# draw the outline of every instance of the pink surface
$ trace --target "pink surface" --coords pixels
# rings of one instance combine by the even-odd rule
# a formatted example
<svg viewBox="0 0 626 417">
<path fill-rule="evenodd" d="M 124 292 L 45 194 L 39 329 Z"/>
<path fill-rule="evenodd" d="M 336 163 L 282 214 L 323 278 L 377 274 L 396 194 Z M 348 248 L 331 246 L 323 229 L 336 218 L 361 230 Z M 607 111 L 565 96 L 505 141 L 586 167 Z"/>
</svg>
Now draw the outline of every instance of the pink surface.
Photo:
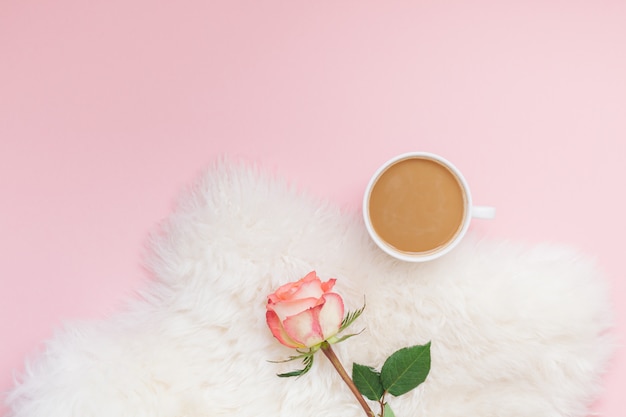
<svg viewBox="0 0 626 417">
<path fill-rule="evenodd" d="M 228 155 L 269 168 L 316 195 L 357 211 L 364 187 L 376 167 L 392 155 L 411 150 L 435 151 L 455 163 L 466 175 L 477 203 L 498 206 L 498 219 L 473 223 L 473 232 L 493 238 L 532 243 L 549 241 L 571 245 L 596 258 L 611 284 L 616 314 L 616 333 L 622 344 L 626 326 L 626 285 L 622 269 L 626 204 L 623 196 L 626 174 L 626 2 L 589 2 L 535 1 L 489 2 L 329 2 L 156 2 L 133 0 L 103 2 L 3 0 L 0 11 L 0 391 L 10 388 L 13 373 L 23 370 L 25 358 L 36 353 L 64 321 L 106 316 L 148 278 L 140 263 L 146 236 L 170 210 L 177 194 L 219 155 Z M 594 409 L 608 417 L 623 417 L 626 352 L 620 349 L 606 377 L 604 394 Z"/>
</svg>

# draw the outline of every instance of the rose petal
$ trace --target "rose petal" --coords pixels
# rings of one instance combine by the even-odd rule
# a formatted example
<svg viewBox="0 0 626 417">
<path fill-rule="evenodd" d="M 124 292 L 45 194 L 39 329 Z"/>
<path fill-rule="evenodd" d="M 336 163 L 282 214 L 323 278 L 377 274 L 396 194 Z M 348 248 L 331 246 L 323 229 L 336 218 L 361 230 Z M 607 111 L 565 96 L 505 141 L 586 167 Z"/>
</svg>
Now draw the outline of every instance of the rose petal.
<svg viewBox="0 0 626 417">
<path fill-rule="evenodd" d="M 277 302 L 287 299 L 291 298 L 291 296 L 296 290 L 297 292 L 298 282 L 293 282 L 282 285 L 273 293 L 268 296 L 268 301 Z"/>
<path fill-rule="evenodd" d="M 291 338 L 285 331 L 282 325 L 278 316 L 275 312 L 271 311 L 266 311 L 266 321 L 274 337 L 279 340 L 280 343 L 286 346 L 293 348 L 300 348 L 305 346 L 298 343 Z"/>
<path fill-rule="evenodd" d="M 314 298 L 318 299 L 323 295 L 322 284 L 318 277 L 311 280 L 303 281 L 296 291 L 290 296 L 294 299 L 307 298 Z"/>
<path fill-rule="evenodd" d="M 341 296 L 335 293 L 329 293 L 322 296 L 325 300 L 320 311 L 318 318 L 324 340 L 325 340 L 337 334 L 343 320 L 344 310 L 344 304 Z"/>
<path fill-rule="evenodd" d="M 320 305 L 302 312 L 296 315 L 289 317 L 283 321 L 284 328 L 289 337 L 295 341 L 307 347 L 311 347 L 324 341 L 324 339 L 319 322 L 319 313 L 323 306 L 324 305 Z"/>
<path fill-rule="evenodd" d="M 300 281 L 307 282 L 315 280 L 319 280 L 319 278 L 317 275 L 315 270 L 314 270 L 310 272 L 301 279 L 302 280 Z"/>
<path fill-rule="evenodd" d="M 282 300 L 288 300 L 296 298 L 305 298 L 302 296 L 298 296 L 297 294 L 300 289 L 303 285 L 307 285 L 316 281 L 321 288 L 321 282 L 314 271 L 312 271 L 304 277 L 299 280 L 295 282 L 288 283 L 281 286 L 272 294 L 268 296 L 268 300 L 275 302 Z M 321 289 L 315 294 L 310 296 L 317 298 L 322 294 Z"/>
<path fill-rule="evenodd" d="M 285 320 L 288 316 L 293 316 L 301 312 L 318 305 L 320 300 L 316 298 L 308 298 L 304 299 L 301 299 L 289 301 L 280 301 L 276 303 L 271 302 L 267 304 L 267 309 L 277 313 L 281 321 Z"/>
<path fill-rule="evenodd" d="M 335 278 L 331 278 L 326 282 L 321 284 L 321 288 L 324 293 L 330 292 L 333 287 L 334 287 L 336 280 Z"/>
</svg>

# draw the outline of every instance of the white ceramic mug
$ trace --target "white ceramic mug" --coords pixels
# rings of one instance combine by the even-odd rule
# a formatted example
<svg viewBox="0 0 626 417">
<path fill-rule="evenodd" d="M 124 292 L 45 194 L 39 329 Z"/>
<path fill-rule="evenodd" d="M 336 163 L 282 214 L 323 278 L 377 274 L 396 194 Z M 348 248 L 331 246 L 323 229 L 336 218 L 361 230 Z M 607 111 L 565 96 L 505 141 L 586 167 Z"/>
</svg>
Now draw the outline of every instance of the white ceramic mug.
<svg viewBox="0 0 626 417">
<path fill-rule="evenodd" d="M 396 156 L 383 164 L 374 174 L 368 184 L 363 199 L 363 213 L 366 227 L 372 239 L 386 253 L 398 259 L 411 262 L 420 262 L 432 260 L 446 254 L 456 246 L 466 234 L 472 218 L 489 219 L 495 217 L 495 208 L 486 206 L 473 206 L 469 186 L 459 170 L 447 160 L 438 155 L 425 152 L 411 152 Z"/>
</svg>

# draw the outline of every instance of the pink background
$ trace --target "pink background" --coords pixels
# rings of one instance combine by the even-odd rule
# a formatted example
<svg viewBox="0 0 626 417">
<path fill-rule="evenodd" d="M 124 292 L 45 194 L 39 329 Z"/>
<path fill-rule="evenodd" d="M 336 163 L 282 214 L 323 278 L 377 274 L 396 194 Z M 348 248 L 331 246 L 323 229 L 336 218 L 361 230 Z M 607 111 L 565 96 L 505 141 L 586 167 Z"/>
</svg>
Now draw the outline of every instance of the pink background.
<svg viewBox="0 0 626 417">
<path fill-rule="evenodd" d="M 273 170 L 311 193 L 357 211 L 363 190 L 374 169 L 392 155 L 411 150 L 432 151 L 452 160 L 466 175 L 477 203 L 496 205 L 499 217 L 491 222 L 474 222 L 473 232 L 492 238 L 532 243 L 555 242 L 571 245 L 596 258 L 612 288 L 618 338 L 622 344 L 626 326 L 624 263 L 626 151 L 626 1 L 433 1 L 377 2 L 351 1 L 283 2 L 112 0 L 107 2 L 3 0 L 0 6 L 0 372 L 0 391 L 10 388 L 12 377 L 65 320 L 99 318 L 119 308 L 120 302 L 148 278 L 140 266 L 146 234 L 169 213 L 179 192 L 219 155 L 229 155 Z M 620 349 L 606 377 L 604 394 L 593 409 L 609 417 L 623 417 L 626 353 Z"/>
</svg>

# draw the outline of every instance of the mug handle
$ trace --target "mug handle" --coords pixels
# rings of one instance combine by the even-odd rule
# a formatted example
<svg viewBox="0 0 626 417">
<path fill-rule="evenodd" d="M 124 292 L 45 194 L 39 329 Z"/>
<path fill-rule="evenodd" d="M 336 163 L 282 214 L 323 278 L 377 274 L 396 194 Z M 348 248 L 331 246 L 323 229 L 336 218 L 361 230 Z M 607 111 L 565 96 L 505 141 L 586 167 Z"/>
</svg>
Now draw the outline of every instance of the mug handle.
<svg viewBox="0 0 626 417">
<path fill-rule="evenodd" d="M 487 206 L 472 206 L 471 216 L 474 218 L 483 219 L 493 219 L 495 216 L 496 211 L 495 207 Z"/>
</svg>

